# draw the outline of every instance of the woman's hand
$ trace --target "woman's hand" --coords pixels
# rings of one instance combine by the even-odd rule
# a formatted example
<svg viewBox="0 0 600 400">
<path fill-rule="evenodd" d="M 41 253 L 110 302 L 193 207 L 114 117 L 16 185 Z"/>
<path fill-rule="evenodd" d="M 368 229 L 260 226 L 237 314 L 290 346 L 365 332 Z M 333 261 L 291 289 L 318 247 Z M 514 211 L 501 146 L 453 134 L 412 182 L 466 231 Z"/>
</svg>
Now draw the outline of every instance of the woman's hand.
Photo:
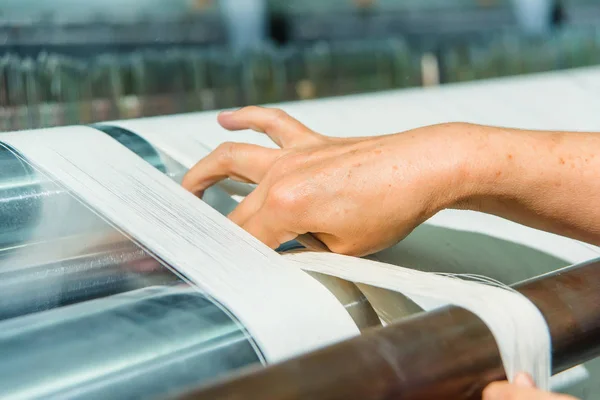
<svg viewBox="0 0 600 400">
<path fill-rule="evenodd" d="M 225 143 L 193 167 L 184 178 L 182 186 L 199 196 L 210 186 L 225 178 L 258 184 L 257 188 L 229 215 L 230 219 L 273 248 L 302 234 L 312 233 L 334 252 L 356 255 L 364 255 L 387 247 L 399 241 L 418 225 L 443 208 L 451 206 L 462 198 L 461 193 L 465 186 L 459 175 L 470 146 L 462 142 L 453 123 L 394 135 L 374 137 L 343 139 L 324 136 L 313 131 L 280 110 L 255 107 L 248 107 L 234 112 L 226 112 L 219 115 L 219 123 L 228 130 L 250 129 L 267 134 L 282 149 L 270 149 L 250 144 Z"/>
<path fill-rule="evenodd" d="M 510 384 L 506 381 L 502 382 L 495 382 L 487 386 L 483 393 L 482 400 L 578 400 L 570 396 L 550 393 L 536 389 L 532 381 L 527 375 L 521 374 L 515 378 L 514 384 Z"/>
<path fill-rule="evenodd" d="M 302 234 L 312 233 L 334 252 L 360 256 L 386 248 L 402 239 L 418 225 L 444 208 L 466 208 L 494 214 L 533 227 L 600 245 L 600 155 L 600 135 L 592 133 L 542 132 L 453 123 L 423 127 L 399 134 L 360 138 L 332 138 L 316 133 L 280 110 L 246 106 L 241 110 L 219 114 L 219 123 L 228 130 L 250 129 L 267 134 L 281 149 L 272 149 L 244 143 L 225 143 L 193 167 L 184 178 L 183 186 L 199 196 L 210 186 L 228 177 L 239 181 L 257 183 L 258 187 L 229 215 L 230 219 L 273 248 Z"/>
</svg>

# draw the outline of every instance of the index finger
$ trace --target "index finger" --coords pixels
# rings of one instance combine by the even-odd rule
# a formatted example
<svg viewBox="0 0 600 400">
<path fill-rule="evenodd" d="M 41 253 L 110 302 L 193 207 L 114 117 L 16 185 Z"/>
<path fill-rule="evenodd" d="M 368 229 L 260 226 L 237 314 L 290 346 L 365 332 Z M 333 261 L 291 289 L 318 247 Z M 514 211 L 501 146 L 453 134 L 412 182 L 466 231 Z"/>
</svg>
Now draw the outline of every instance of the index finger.
<svg viewBox="0 0 600 400">
<path fill-rule="evenodd" d="M 182 181 L 182 186 L 189 191 L 197 195 L 201 196 L 204 190 L 216 183 L 227 178 L 231 178 L 238 181 L 254 183 L 259 183 L 262 178 L 269 169 L 275 160 L 279 157 L 281 150 L 269 149 L 251 144 L 239 143 L 224 143 L 203 159 L 202 159 L 187 172 Z"/>
<path fill-rule="evenodd" d="M 250 129 L 258 132 L 267 134 L 277 145 L 283 148 L 296 146 L 309 143 L 321 136 L 308 128 L 300 122 L 283 111 L 279 109 L 274 109 L 255 106 L 248 106 L 236 111 L 226 111 L 219 114 L 218 121 L 225 129 L 232 130 L 241 130 Z"/>
</svg>

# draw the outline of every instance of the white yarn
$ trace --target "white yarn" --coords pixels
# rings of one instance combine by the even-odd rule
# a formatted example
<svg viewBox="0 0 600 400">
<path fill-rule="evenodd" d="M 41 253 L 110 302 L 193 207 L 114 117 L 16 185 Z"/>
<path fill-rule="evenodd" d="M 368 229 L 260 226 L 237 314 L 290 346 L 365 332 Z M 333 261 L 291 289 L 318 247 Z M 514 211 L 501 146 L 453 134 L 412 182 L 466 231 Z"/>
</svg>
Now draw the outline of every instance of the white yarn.
<svg viewBox="0 0 600 400">
<path fill-rule="evenodd" d="M 354 282 L 362 283 L 400 292 L 408 296 L 424 296 L 462 307 L 476 314 L 488 327 L 494 336 L 500 352 L 507 377 L 511 380 L 519 372 L 527 372 L 532 376 L 538 387 L 548 389 L 551 372 L 551 339 L 545 320 L 539 310 L 524 296 L 512 290 L 409 269 L 369 260 L 322 252 L 289 253 L 285 257 L 299 268 L 334 276 Z"/>
<path fill-rule="evenodd" d="M 269 362 L 277 362 L 359 334 L 359 330 L 343 307 L 331 293 L 302 271 L 291 268 L 282 268 L 280 256 L 144 161 L 111 138 L 94 129 L 83 127 L 62 128 L 4 134 L 0 135 L 0 140 L 18 150 L 37 168 L 48 173 L 96 212 L 193 282 L 204 292 L 216 299 L 235 315 L 251 334 Z"/>
</svg>

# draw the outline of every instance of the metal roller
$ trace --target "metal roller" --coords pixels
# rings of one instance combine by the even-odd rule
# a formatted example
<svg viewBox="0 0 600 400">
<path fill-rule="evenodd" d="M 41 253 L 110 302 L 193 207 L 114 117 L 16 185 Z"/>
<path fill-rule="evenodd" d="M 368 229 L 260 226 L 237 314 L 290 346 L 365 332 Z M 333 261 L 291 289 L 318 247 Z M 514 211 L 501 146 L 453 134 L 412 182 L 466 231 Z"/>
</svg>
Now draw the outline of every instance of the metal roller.
<svg viewBox="0 0 600 400">
<path fill-rule="evenodd" d="M 4 319 L 122 292 L 146 286 L 144 274 L 123 265 L 134 261 L 150 263 L 150 256 L 129 241 L 106 222 L 88 209 L 59 185 L 35 170 L 13 150 L 3 145 L 0 149 L 0 319 Z M 127 131 L 111 128 L 104 131 L 163 172 L 167 172 L 158 153 L 146 142 Z M 172 273 L 163 267 L 156 266 L 156 270 L 163 280 L 174 280 Z"/>
<path fill-rule="evenodd" d="M 0 323 L 0 397 L 4 399 L 17 398 L 103 399 L 112 398 L 124 399 L 165 397 L 193 385 L 247 365 L 260 364 L 260 352 L 250 341 L 247 332 L 223 310 L 195 290 L 184 285 L 173 287 L 155 286 L 13 319 Z"/>
<path fill-rule="evenodd" d="M 154 264 L 151 281 L 157 279 L 161 282 L 179 280 L 174 275 L 110 225 L 88 209 L 57 183 L 35 170 L 12 149 L 3 145 L 0 149 L 0 319 L 4 319 L 122 292 L 146 286 L 149 274 L 129 267 L 131 263 Z M 93 127 L 109 135 L 155 167 L 175 180 L 180 180 L 185 171 L 183 167 L 159 153 L 146 141 L 129 131 L 113 126 L 97 125 Z M 207 202 L 224 213 L 230 212 L 236 202 L 219 189 L 207 191 Z"/>
<path fill-rule="evenodd" d="M 142 288 L 152 284 L 169 285 L 181 283 L 181 279 L 165 268 L 156 260 L 132 243 L 124 242 L 101 248 L 91 254 L 84 254 L 64 259 L 38 263 L 28 267 L 15 268 L 9 271 L 0 271 L 0 321 L 46 310 Z M 33 252 L 40 252 L 43 256 L 45 251 L 38 246 L 30 246 Z"/>
<path fill-rule="evenodd" d="M 4 249 L 14 246 L 21 246 L 32 240 L 37 241 L 54 239 L 70 235 L 83 233 L 84 229 L 95 230 L 102 229 L 105 224 L 77 201 L 57 184 L 47 177 L 35 170 L 17 155 L 16 151 L 3 144 L 0 148 L 0 249 Z M 166 173 L 167 171 L 157 151 L 145 141 L 134 134 L 118 128 L 98 126 L 103 131 L 143 158 L 156 168 Z M 47 233 L 35 232 L 39 225 L 43 223 L 42 218 L 57 213 L 68 212 L 71 219 L 75 215 L 82 217 L 88 221 L 55 225 Z M 45 207 L 49 210 L 44 212 Z"/>
</svg>

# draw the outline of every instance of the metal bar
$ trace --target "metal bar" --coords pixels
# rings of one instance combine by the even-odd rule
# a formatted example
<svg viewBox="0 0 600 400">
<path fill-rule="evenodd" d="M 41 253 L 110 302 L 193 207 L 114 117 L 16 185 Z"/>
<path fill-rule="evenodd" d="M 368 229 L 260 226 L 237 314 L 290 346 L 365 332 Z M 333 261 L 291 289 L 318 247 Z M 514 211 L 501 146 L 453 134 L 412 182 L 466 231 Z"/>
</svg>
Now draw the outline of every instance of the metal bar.
<svg viewBox="0 0 600 400">
<path fill-rule="evenodd" d="M 283 363 L 262 369 L 248 369 L 234 377 L 211 386 L 190 391 L 180 398 L 186 399 L 235 400 L 269 399 L 274 400 L 311 399 L 377 400 L 466 399 L 479 399 L 483 389 L 488 383 L 505 378 L 496 344 L 490 332 L 481 320 L 472 313 L 458 307 L 447 307 L 437 311 L 417 315 L 385 328 L 373 330 L 358 337 Z M 517 289 L 535 303 L 545 317 L 550 329 L 553 345 L 553 372 L 557 373 L 600 355 L 600 259 L 574 266 L 519 284 Z"/>
</svg>

